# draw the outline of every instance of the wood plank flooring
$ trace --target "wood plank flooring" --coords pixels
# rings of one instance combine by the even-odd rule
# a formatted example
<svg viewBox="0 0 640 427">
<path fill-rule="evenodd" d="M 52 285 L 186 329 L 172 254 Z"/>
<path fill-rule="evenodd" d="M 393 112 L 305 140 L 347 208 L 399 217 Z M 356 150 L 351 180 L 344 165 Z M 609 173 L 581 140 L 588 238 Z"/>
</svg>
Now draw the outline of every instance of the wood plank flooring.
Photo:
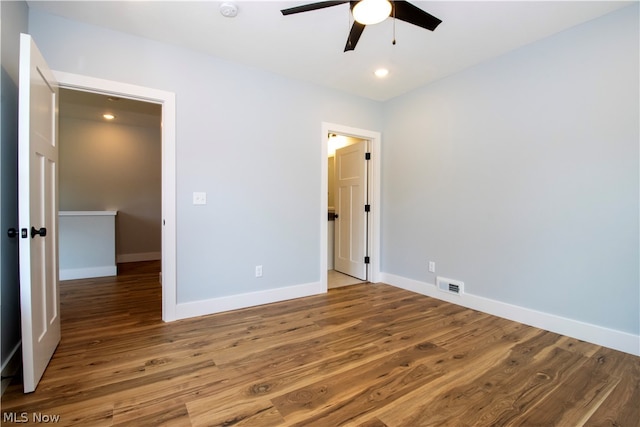
<svg viewBox="0 0 640 427">
<path fill-rule="evenodd" d="M 328 294 L 169 323 L 161 321 L 161 296 L 157 264 L 128 264 L 117 278 L 68 281 L 61 283 L 62 340 L 36 392 L 23 395 L 21 382 L 15 379 L 2 397 L 3 426 L 26 417 L 32 426 L 44 415 L 62 425 L 101 426 L 355 426 L 359 427 L 442 426 L 640 426 L 640 358 L 499 318 L 381 284 L 362 284 L 331 290 Z"/>
</svg>

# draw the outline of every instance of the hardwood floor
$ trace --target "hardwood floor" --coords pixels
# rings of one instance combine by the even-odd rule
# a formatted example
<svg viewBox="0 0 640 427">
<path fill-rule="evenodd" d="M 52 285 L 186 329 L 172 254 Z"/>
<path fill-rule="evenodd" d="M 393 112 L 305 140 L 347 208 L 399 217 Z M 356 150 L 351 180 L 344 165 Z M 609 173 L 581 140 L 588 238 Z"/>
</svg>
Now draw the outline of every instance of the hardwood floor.
<svg viewBox="0 0 640 427">
<path fill-rule="evenodd" d="M 32 425 L 43 415 L 59 417 L 57 425 L 105 426 L 118 425 L 153 426 L 364 426 L 640 426 L 640 358 L 499 318 L 381 284 L 362 284 L 331 290 L 328 294 L 169 323 L 161 321 L 161 300 L 157 269 L 142 265 L 115 279 L 76 280 L 61 283 L 62 340 L 36 392 L 24 396 L 19 381 L 14 381 L 2 397 L 3 425 L 9 425 L 24 414 Z"/>
</svg>

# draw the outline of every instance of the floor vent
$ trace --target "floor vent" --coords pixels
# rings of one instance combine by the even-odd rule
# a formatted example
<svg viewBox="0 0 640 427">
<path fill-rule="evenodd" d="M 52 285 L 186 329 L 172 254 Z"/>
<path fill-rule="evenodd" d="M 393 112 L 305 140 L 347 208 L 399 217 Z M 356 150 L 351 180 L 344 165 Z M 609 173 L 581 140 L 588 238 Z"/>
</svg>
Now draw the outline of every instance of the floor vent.
<svg viewBox="0 0 640 427">
<path fill-rule="evenodd" d="M 464 290 L 464 284 L 463 282 L 443 277 L 437 277 L 436 280 L 438 289 L 444 292 L 446 292 L 451 294 L 458 295 L 462 294 Z"/>
</svg>

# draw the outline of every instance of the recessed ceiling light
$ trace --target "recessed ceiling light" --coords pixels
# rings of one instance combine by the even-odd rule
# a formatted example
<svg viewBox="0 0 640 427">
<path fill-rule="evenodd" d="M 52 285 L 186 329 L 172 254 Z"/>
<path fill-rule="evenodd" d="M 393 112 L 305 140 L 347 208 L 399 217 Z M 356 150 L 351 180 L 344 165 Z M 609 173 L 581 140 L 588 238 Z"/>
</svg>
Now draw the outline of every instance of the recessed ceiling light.
<svg viewBox="0 0 640 427">
<path fill-rule="evenodd" d="M 389 70 L 385 68 L 381 68 L 376 70 L 375 70 L 374 74 L 379 78 L 383 78 L 387 76 L 389 74 Z"/>
<path fill-rule="evenodd" d="M 112 114 L 108 113 L 107 114 L 103 114 L 103 118 L 107 120 L 112 120 L 116 118 L 116 116 Z"/>
</svg>

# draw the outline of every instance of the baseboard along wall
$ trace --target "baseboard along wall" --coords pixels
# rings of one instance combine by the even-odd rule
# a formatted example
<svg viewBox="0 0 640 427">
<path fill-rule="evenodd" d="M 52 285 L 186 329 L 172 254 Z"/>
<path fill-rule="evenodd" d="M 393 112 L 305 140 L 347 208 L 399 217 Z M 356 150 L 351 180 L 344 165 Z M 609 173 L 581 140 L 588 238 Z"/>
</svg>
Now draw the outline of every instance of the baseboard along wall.
<svg viewBox="0 0 640 427">
<path fill-rule="evenodd" d="M 59 280 L 72 280 L 88 278 L 100 277 L 117 276 L 117 268 L 114 264 L 113 266 L 101 266 L 81 268 L 65 269 L 60 269 L 59 274 Z"/>
<path fill-rule="evenodd" d="M 540 328 L 549 331 L 631 354 L 640 356 L 640 336 L 551 314 L 530 309 L 466 293 L 455 295 L 449 294 L 438 289 L 437 285 L 387 273 L 381 273 L 381 282 L 407 290 L 469 308 L 517 322 Z"/>
<path fill-rule="evenodd" d="M 4 360 L 1 369 L 1 375 L 3 379 L 1 383 L 0 397 L 3 394 L 10 383 L 12 378 L 17 374 L 20 368 L 21 364 L 21 341 L 19 341 L 12 350 L 5 362 Z"/>
<path fill-rule="evenodd" d="M 279 288 L 247 293 L 227 296 L 205 300 L 181 303 L 176 304 L 176 320 L 228 311 L 299 298 L 324 293 L 328 290 L 319 282 L 310 283 Z"/>
</svg>

